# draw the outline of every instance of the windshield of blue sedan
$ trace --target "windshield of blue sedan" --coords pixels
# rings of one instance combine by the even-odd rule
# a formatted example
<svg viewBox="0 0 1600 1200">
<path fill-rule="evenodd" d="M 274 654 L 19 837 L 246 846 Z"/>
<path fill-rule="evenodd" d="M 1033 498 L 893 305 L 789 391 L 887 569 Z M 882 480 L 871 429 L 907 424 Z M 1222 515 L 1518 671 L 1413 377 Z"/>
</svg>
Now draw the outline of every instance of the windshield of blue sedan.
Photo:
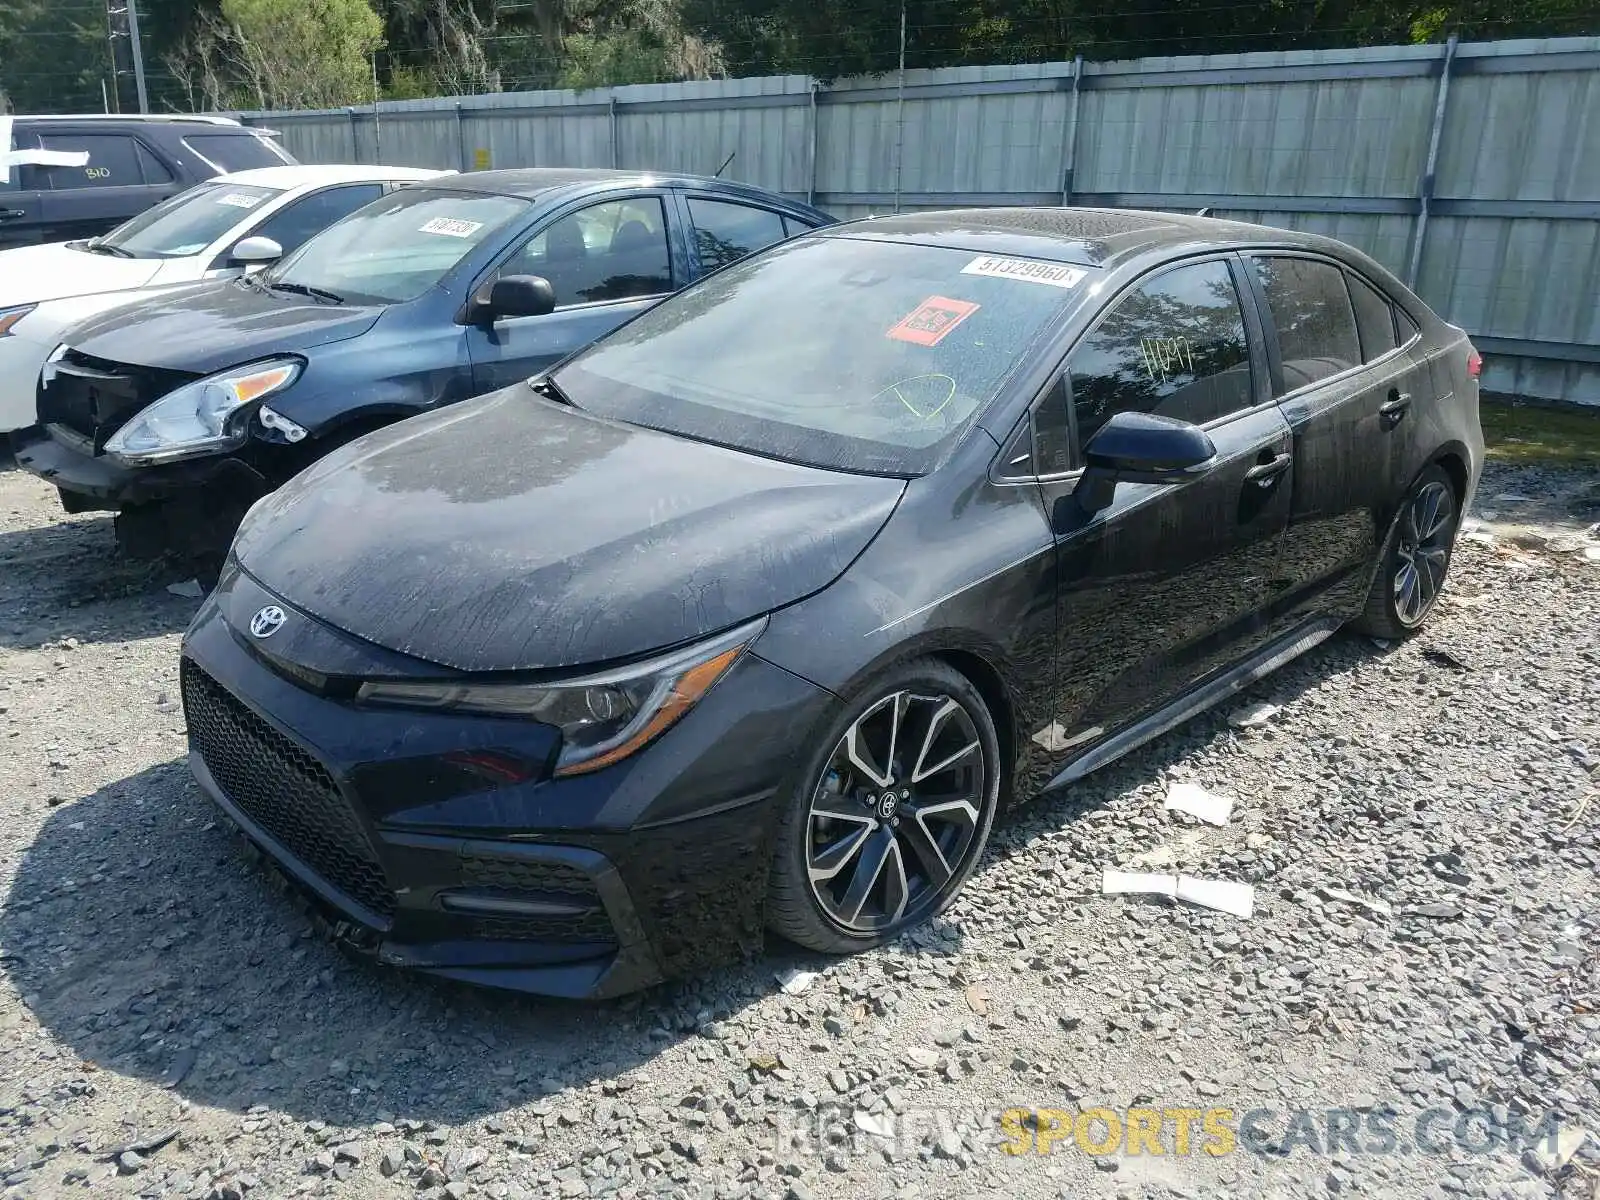
<svg viewBox="0 0 1600 1200">
<path fill-rule="evenodd" d="M 1070 265 L 916 244 L 814 235 L 735 265 L 659 305 L 575 359 L 554 380 L 577 407 L 598 414 L 772 457 L 836 469 L 911 475 L 931 470 L 992 400 L 1036 340 L 1086 292 L 1090 270 Z"/>
<path fill-rule="evenodd" d="M 511 222 L 526 215 L 530 202 L 516 197 L 425 189 L 402 189 L 359 210 L 315 236 L 263 277 L 269 284 L 296 285 L 362 304 L 393 304 L 412 300 L 442 281 L 467 256 Z"/>
<path fill-rule="evenodd" d="M 89 247 L 114 247 L 128 257 L 162 259 L 188 257 L 202 253 L 218 239 L 262 209 L 264 205 L 282 194 L 281 189 L 237 184 L 207 184 L 182 193 L 128 221 Z"/>
</svg>

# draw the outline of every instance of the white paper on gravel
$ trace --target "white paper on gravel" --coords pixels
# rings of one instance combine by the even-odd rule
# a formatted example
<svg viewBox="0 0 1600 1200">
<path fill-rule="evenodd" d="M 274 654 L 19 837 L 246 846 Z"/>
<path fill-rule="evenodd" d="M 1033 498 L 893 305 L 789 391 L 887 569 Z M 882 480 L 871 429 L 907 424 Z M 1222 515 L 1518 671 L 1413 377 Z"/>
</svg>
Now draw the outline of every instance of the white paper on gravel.
<svg viewBox="0 0 1600 1200">
<path fill-rule="evenodd" d="M 1212 825 L 1224 827 L 1228 823 L 1234 801 L 1232 797 L 1209 792 L 1196 784 L 1184 782 L 1170 782 L 1164 804 L 1166 810 L 1184 812 Z"/>
<path fill-rule="evenodd" d="M 1157 895 L 1246 918 L 1253 916 L 1254 890 L 1251 885 L 1219 880 L 1206 880 L 1186 875 L 1169 875 L 1118 871 L 1107 868 L 1103 874 L 1103 894 L 1138 894 Z"/>
</svg>

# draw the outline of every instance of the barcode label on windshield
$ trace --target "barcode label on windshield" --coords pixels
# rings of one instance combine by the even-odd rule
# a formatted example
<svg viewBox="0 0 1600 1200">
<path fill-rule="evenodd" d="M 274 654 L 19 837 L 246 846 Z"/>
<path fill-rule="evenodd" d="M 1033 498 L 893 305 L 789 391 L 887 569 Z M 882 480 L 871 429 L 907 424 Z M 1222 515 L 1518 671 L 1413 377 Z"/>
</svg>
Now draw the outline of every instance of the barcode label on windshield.
<svg viewBox="0 0 1600 1200">
<path fill-rule="evenodd" d="M 1084 271 L 1055 263 L 994 256 L 979 256 L 963 268 L 961 273 L 1039 283 L 1062 288 L 1074 288 L 1086 275 Z"/>
<path fill-rule="evenodd" d="M 420 227 L 420 232 L 460 238 L 466 238 L 482 228 L 482 223 L 465 220 L 439 217 L 430 220 Z"/>
<path fill-rule="evenodd" d="M 216 203 L 220 205 L 249 209 L 258 205 L 261 201 L 262 197 L 238 193 L 225 193 L 217 198 Z"/>
</svg>

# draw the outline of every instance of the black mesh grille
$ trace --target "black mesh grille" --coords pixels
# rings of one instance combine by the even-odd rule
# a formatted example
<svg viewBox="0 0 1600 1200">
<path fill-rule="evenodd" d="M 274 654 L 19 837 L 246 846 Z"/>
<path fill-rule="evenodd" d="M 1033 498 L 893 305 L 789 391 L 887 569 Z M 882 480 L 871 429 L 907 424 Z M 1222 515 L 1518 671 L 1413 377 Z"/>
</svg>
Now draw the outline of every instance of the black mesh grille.
<svg viewBox="0 0 1600 1200">
<path fill-rule="evenodd" d="M 521 894 L 536 893 L 547 896 L 559 896 L 578 902 L 598 902 L 598 892 L 589 877 L 578 868 L 556 862 L 524 862 L 468 853 L 462 856 L 461 865 L 463 883 L 474 888 Z"/>
<path fill-rule="evenodd" d="M 69 351 L 56 366 L 51 382 L 42 388 L 39 399 L 39 417 L 42 424 L 60 424 L 92 441 L 96 454 L 102 450 L 106 440 L 133 416 L 149 404 L 195 377 L 191 374 L 116 363 Z"/>
<path fill-rule="evenodd" d="M 473 923 L 474 936 L 482 939 L 571 944 L 578 943 L 615 944 L 615 936 L 608 920 L 603 912 L 598 911 L 578 916 L 568 917 L 546 916 L 477 917 Z"/>
<path fill-rule="evenodd" d="M 395 900 L 363 830 L 332 777 L 318 762 L 255 715 L 187 657 L 181 663 L 181 687 L 191 743 L 226 796 L 307 867 L 344 894 L 386 919 L 394 914 Z"/>
</svg>

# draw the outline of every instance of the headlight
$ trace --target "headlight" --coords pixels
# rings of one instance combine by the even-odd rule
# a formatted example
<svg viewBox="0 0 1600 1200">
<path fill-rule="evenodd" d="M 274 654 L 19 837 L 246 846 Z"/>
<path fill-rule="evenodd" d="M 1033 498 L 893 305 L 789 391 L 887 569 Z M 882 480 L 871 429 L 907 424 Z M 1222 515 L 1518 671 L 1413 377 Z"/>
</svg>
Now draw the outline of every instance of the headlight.
<svg viewBox="0 0 1600 1200">
<path fill-rule="evenodd" d="M 37 305 L 26 305 L 22 306 L 4 309 L 0 309 L 0 337 L 10 336 L 13 327 L 26 316 L 33 312 Z"/>
<path fill-rule="evenodd" d="M 255 401 L 289 387 L 298 377 L 304 365 L 298 360 L 285 359 L 253 364 L 223 372 L 183 386 L 141 411 L 106 441 L 105 452 L 123 462 L 138 465 L 167 462 L 241 445 L 246 437 L 241 423 L 229 420 Z"/>
<path fill-rule="evenodd" d="M 419 682 L 365 682 L 357 692 L 358 701 L 385 706 L 439 709 L 485 715 L 531 719 L 559 727 L 563 736 L 555 772 L 558 777 L 599 770 L 635 753 L 682 718 L 732 665 L 766 625 L 764 618 L 694 647 L 627 668 L 548 684 Z"/>
</svg>

